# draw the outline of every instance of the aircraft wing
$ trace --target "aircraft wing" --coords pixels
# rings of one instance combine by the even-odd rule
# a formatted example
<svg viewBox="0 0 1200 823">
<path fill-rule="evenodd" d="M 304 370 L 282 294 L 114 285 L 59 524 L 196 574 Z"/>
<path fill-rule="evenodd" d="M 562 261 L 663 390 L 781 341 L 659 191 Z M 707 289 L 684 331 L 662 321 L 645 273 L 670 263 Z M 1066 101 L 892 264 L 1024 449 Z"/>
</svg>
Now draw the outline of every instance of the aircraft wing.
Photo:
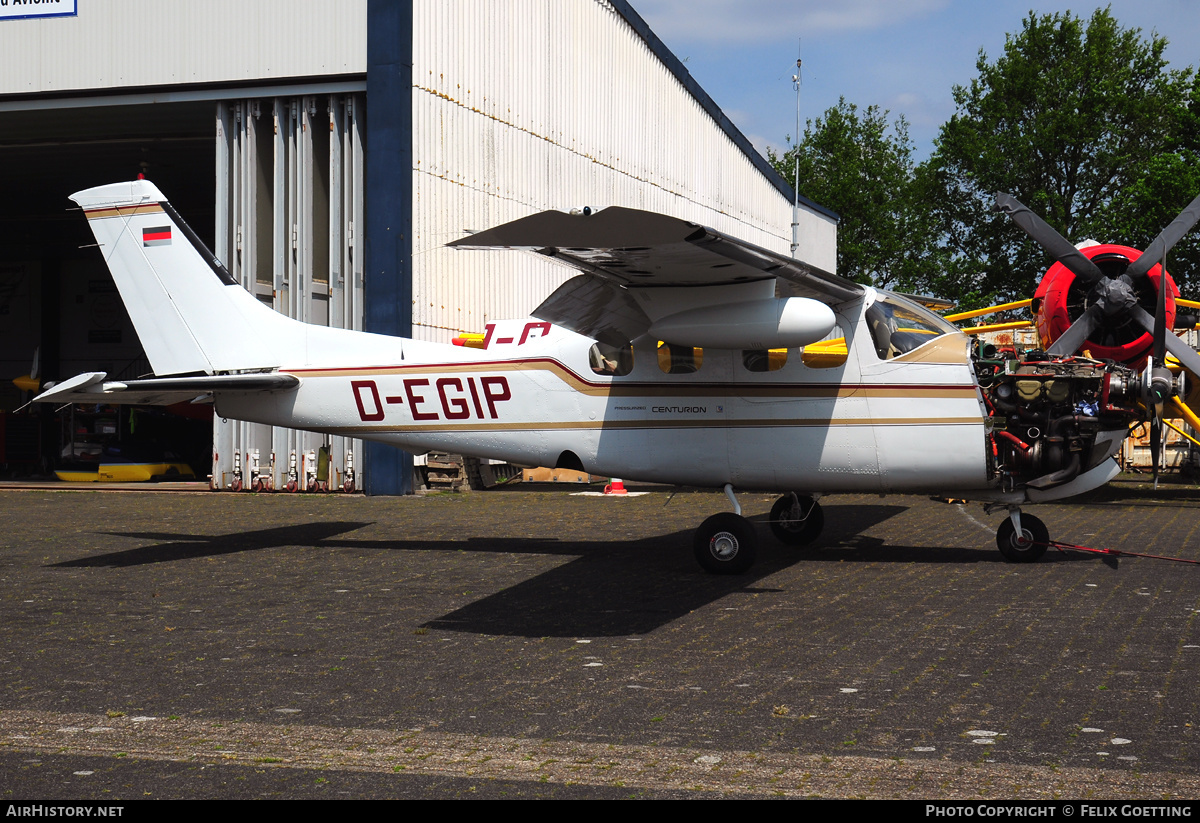
<svg viewBox="0 0 1200 823">
<path fill-rule="evenodd" d="M 289 374 L 264 373 L 207 376 L 156 378 L 139 380 L 107 381 L 104 371 L 81 374 L 53 386 L 35 398 L 33 402 L 56 403 L 94 403 L 140 405 L 167 405 L 202 398 L 216 391 L 259 391 L 286 390 L 299 385 L 299 378 Z"/>
<path fill-rule="evenodd" d="M 786 296 L 808 297 L 834 304 L 852 300 L 863 294 L 863 286 L 804 262 L 762 248 L 707 227 L 657 213 L 613 206 L 588 215 L 545 211 L 448 243 L 454 247 L 468 249 L 521 249 L 540 253 L 585 273 L 563 285 L 534 311 L 532 315 L 604 342 L 623 343 L 647 331 L 651 322 L 631 292 L 643 288 L 733 285 L 775 278 L 778 290 Z"/>
</svg>

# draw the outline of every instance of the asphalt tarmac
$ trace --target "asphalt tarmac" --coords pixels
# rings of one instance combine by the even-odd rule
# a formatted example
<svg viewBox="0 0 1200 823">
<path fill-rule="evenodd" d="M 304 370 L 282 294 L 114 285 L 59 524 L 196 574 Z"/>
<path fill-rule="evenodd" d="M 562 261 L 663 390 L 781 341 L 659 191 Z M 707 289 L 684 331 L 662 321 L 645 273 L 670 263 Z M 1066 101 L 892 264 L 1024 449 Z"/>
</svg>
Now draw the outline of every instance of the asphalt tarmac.
<svg viewBox="0 0 1200 823">
<path fill-rule="evenodd" d="M 692 531 L 707 515 L 730 508 L 721 493 L 655 491 L 622 499 L 572 495 L 580 488 L 516 487 L 485 492 L 397 497 L 0 490 L 0 787 L 6 799 L 457 797 L 614 797 L 1200 798 L 1200 565 L 1052 551 L 1036 565 L 1005 564 L 993 542 L 1001 513 L 914 497 L 827 496 L 825 533 L 810 549 L 784 548 L 760 525 L 759 564 L 740 578 L 708 576 L 692 558 Z M 1059 541 L 1200 560 L 1200 488 L 1175 483 L 1158 491 L 1126 480 L 1081 501 L 1033 508 Z M 773 497 L 744 494 L 745 514 L 764 521 Z"/>
</svg>

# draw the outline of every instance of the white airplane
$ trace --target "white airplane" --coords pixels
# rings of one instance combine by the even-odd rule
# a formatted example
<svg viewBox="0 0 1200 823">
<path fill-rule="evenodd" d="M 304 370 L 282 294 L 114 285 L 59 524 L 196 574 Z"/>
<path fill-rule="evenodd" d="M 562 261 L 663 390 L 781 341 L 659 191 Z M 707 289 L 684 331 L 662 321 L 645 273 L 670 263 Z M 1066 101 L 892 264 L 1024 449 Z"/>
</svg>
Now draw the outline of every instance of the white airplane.
<svg viewBox="0 0 1200 823">
<path fill-rule="evenodd" d="M 629 479 L 725 489 L 734 510 L 710 516 L 695 532 L 695 557 L 711 573 L 743 573 L 755 560 L 756 530 L 742 515 L 734 490 L 783 491 L 771 512 L 769 528 L 784 544 L 801 545 L 814 541 L 824 526 L 818 496 L 835 492 L 920 493 L 971 499 L 1008 511 L 996 534 L 999 549 L 1010 562 L 1033 562 L 1047 549 L 1048 529 L 1020 506 L 1063 498 L 1098 487 L 1118 473 L 1115 454 L 1143 395 L 1142 376 L 1128 368 L 1074 357 L 1005 363 L 979 354 L 968 337 L 911 298 L 864 286 L 684 220 L 625 208 L 540 213 L 453 242 L 452 247 L 532 249 L 581 270 L 525 319 L 489 324 L 478 348 L 447 345 L 303 324 L 270 310 L 237 284 L 150 182 L 141 180 L 89 189 L 71 196 L 87 217 L 157 377 L 113 382 L 103 373 L 84 373 L 50 388 L 37 398 L 40 402 L 171 403 L 211 394 L 221 416 L 378 441 L 417 453 L 437 449 L 524 464 L 569 467 Z"/>
</svg>

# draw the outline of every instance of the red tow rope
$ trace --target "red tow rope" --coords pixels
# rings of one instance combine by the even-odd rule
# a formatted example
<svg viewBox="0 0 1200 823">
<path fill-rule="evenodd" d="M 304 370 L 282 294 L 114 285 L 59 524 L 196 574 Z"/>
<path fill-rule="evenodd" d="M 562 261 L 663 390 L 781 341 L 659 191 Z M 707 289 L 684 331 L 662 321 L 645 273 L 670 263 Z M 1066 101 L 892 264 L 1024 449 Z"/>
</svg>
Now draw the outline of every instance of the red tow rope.
<svg viewBox="0 0 1200 823">
<path fill-rule="evenodd" d="M 1053 540 L 1049 540 L 1046 545 L 1061 551 L 1072 550 L 1112 557 L 1137 557 L 1200 565 L 1200 560 L 1189 559 L 1143 553 L 1130 552 L 1114 549 L 1103 549 L 1087 547 Z"/>
</svg>

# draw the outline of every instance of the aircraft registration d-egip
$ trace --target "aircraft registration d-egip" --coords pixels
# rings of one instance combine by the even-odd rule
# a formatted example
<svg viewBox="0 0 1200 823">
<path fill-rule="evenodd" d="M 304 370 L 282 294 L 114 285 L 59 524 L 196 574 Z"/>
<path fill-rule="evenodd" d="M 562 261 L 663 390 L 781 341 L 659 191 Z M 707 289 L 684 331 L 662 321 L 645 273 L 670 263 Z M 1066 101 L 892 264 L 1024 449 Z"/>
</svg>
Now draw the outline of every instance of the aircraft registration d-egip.
<svg viewBox="0 0 1200 823">
<path fill-rule="evenodd" d="M 1047 549 L 1048 529 L 1020 507 L 1070 496 L 1101 486 L 1120 471 L 1113 457 L 1139 412 L 1143 380 L 1129 367 L 1076 357 L 1003 362 L 982 358 L 967 336 L 913 299 L 862 285 L 682 219 L 624 208 L 539 213 L 452 242 L 461 249 L 523 248 L 579 270 L 525 319 L 489 324 L 478 347 L 441 344 L 304 324 L 277 314 L 241 287 L 149 181 L 139 180 L 76 192 L 156 375 L 150 379 L 109 381 L 104 373 L 85 373 L 48 388 L 41 402 L 172 403 L 211 393 L 220 416 L 378 441 L 417 453 L 442 450 L 524 464 L 569 467 L 629 479 L 725 489 L 735 511 L 713 514 L 695 531 L 695 557 L 711 573 L 740 573 L 751 567 L 757 542 L 753 525 L 741 515 L 735 491 L 782 491 L 770 515 L 770 529 L 784 544 L 803 545 L 816 539 L 824 523 L 817 497 L 837 492 L 924 493 L 977 500 L 1008 511 L 998 528 L 997 546 L 1010 562 L 1035 561 Z"/>
</svg>

